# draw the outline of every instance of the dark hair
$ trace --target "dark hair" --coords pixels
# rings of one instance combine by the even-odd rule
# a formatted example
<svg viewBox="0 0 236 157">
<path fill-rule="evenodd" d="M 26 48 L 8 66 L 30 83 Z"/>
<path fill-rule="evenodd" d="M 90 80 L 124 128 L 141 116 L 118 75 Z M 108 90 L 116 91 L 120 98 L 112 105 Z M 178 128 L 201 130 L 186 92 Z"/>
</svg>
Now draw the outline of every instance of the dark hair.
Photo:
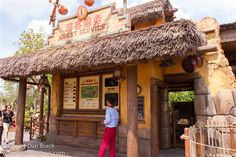
<svg viewBox="0 0 236 157">
<path fill-rule="evenodd" d="M 114 101 L 112 97 L 109 97 L 105 100 L 109 102 L 110 102 L 111 105 L 114 106 L 113 102 L 114 104 Z"/>
<path fill-rule="evenodd" d="M 11 109 L 11 105 L 6 105 L 6 108 L 10 107 Z"/>
</svg>

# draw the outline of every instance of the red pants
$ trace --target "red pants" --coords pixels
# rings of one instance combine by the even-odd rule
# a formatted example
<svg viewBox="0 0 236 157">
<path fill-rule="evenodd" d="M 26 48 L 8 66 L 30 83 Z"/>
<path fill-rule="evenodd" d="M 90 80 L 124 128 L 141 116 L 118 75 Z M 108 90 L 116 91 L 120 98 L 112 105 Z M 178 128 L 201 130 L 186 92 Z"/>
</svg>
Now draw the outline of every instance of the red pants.
<svg viewBox="0 0 236 157">
<path fill-rule="evenodd" d="M 116 156 L 115 154 L 115 150 L 116 134 L 116 128 L 105 128 L 105 130 L 102 141 L 100 148 L 99 154 L 98 157 L 104 157 L 107 146 L 109 145 L 109 149 L 110 157 L 114 157 Z"/>
</svg>

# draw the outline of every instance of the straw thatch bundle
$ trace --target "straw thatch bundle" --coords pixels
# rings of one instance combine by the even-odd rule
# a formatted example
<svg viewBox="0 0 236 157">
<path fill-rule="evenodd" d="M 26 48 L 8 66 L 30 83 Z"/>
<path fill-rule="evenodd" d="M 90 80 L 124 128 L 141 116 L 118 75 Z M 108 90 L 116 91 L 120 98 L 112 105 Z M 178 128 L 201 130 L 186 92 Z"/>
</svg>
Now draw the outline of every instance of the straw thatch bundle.
<svg viewBox="0 0 236 157">
<path fill-rule="evenodd" d="M 0 77 L 5 78 L 28 76 L 46 73 L 73 71 L 79 72 L 85 69 L 88 69 L 110 65 L 121 65 L 131 63 L 135 63 L 142 60 L 149 60 L 155 57 L 162 58 L 173 56 L 183 57 L 192 54 L 196 53 L 197 48 L 207 43 L 204 35 L 200 33 L 192 22 L 187 20 L 178 20 L 180 21 L 171 22 L 161 26 L 150 27 L 142 30 L 127 32 L 94 39 L 84 42 L 80 42 L 69 44 L 62 46 L 58 46 L 47 48 L 38 52 L 30 54 L 2 59 L 0 61 Z"/>
<path fill-rule="evenodd" d="M 136 6 L 132 7 L 128 9 L 128 13 L 130 14 L 131 22 L 132 25 L 136 25 L 137 23 L 141 23 L 154 21 L 158 19 L 161 16 L 167 12 L 171 12 L 173 8 L 172 7 L 168 0 L 156 0 Z M 169 14 L 171 15 L 166 15 L 166 18 L 170 18 L 172 19 L 174 17 L 167 17 L 169 16 L 173 16 L 173 14 Z"/>
</svg>

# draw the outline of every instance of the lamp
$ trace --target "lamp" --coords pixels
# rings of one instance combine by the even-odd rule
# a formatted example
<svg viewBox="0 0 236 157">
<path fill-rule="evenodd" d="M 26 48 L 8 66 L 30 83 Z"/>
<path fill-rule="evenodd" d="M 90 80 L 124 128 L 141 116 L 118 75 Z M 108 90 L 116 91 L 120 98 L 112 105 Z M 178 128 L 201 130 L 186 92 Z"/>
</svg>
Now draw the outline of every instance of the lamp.
<svg viewBox="0 0 236 157">
<path fill-rule="evenodd" d="M 189 56 L 183 59 L 182 63 L 182 67 L 186 72 L 190 73 L 194 72 L 195 69 L 203 66 L 203 60 L 201 56 L 199 55 L 192 55 L 190 56 Z"/>
<path fill-rule="evenodd" d="M 59 5 L 58 10 L 58 12 L 62 15 L 66 15 L 68 13 L 68 9 L 63 5 Z"/>
<path fill-rule="evenodd" d="M 38 85 L 40 86 L 44 86 L 49 84 L 49 82 L 47 76 L 43 75 L 42 75 L 39 80 Z"/>
<path fill-rule="evenodd" d="M 159 66 L 160 67 L 162 68 L 167 67 L 173 65 L 174 65 L 174 63 L 172 59 L 170 58 L 168 58 L 164 60 L 161 60 L 161 62 Z"/>
<path fill-rule="evenodd" d="M 95 0 L 84 0 L 84 3 L 88 6 L 92 6 L 94 4 Z"/>
<path fill-rule="evenodd" d="M 118 69 L 114 71 L 113 74 L 112 78 L 117 81 L 120 82 L 124 79 L 126 78 L 124 77 L 121 70 L 119 69 Z"/>
</svg>

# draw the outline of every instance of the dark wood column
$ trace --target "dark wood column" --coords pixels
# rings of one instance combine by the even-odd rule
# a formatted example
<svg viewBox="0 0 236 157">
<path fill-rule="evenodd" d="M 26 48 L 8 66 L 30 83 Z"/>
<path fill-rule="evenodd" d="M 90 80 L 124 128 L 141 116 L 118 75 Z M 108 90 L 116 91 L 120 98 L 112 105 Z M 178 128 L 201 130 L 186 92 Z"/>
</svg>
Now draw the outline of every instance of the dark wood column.
<svg viewBox="0 0 236 157">
<path fill-rule="evenodd" d="M 127 84 L 128 98 L 128 109 L 127 116 L 128 122 L 127 143 L 127 157 L 138 157 L 138 125 L 137 106 L 137 65 L 127 66 L 127 80 L 128 86 Z"/>
<path fill-rule="evenodd" d="M 151 77 L 150 84 L 150 90 L 151 110 L 151 157 L 155 157 L 158 156 L 160 148 L 159 143 L 159 126 L 158 128 L 159 122 L 159 114 L 157 114 L 161 111 L 158 111 L 158 108 L 160 104 L 159 101 L 160 101 L 159 99 L 158 88 L 157 83 L 158 83 L 156 79 L 152 78 Z"/>
<path fill-rule="evenodd" d="M 15 141 L 15 145 L 22 145 L 23 143 L 24 124 L 25 107 L 26 98 L 27 82 L 27 78 L 20 78 L 19 85 L 18 98 L 17 105 L 16 122 L 16 128 Z"/>
<path fill-rule="evenodd" d="M 43 130 L 44 132 L 44 95 L 46 91 L 45 87 L 44 86 L 39 90 L 41 90 L 40 101 L 40 113 L 39 117 L 40 119 L 39 134 L 41 136 L 41 140 L 43 135 L 44 135 Z"/>
</svg>

